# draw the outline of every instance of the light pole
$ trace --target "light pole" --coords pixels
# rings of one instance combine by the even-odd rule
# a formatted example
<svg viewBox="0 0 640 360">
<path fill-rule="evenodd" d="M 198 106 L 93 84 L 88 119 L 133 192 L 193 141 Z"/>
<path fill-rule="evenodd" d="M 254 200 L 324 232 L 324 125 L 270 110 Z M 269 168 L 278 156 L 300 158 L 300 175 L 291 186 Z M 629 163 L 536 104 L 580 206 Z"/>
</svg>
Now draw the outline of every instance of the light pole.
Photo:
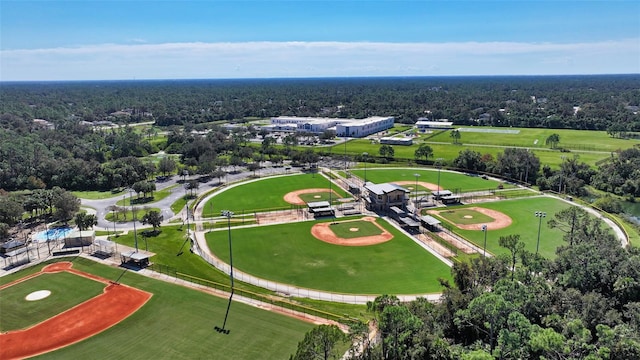
<svg viewBox="0 0 640 360">
<path fill-rule="evenodd" d="M 364 158 L 364 182 L 366 185 L 367 179 L 367 161 L 369 153 L 365 152 L 362 154 Z"/>
<path fill-rule="evenodd" d="M 546 212 L 536 211 L 535 214 L 535 216 L 539 218 L 539 224 L 537 237 L 536 254 L 537 255 L 539 250 L 540 236 L 541 227 L 541 223 L 543 218 L 546 217 Z"/>
<path fill-rule="evenodd" d="M 563 154 L 561 157 L 561 166 L 560 170 L 561 170 L 560 176 L 560 180 L 559 184 L 558 193 L 562 193 L 562 187 L 563 171 L 563 167 L 564 159 L 566 158 Z"/>
<path fill-rule="evenodd" d="M 418 204 L 418 179 L 420 176 L 420 174 L 416 173 L 414 174 L 415 178 L 415 186 L 414 190 L 415 190 L 414 209 L 414 213 L 417 214 Z"/>
<path fill-rule="evenodd" d="M 440 179 L 441 161 L 444 159 L 442 158 L 437 158 L 436 160 L 438 164 L 438 174 L 437 183 L 438 199 L 440 196 L 440 190 L 441 192 L 440 185 Z"/>
<path fill-rule="evenodd" d="M 134 206 L 133 207 L 132 196 L 133 190 L 131 189 L 129 189 L 130 199 L 130 203 L 132 211 L 133 223 L 134 233 L 134 237 L 135 251 L 137 254 L 138 250 L 137 234 L 136 229 L 136 214 Z"/>
<path fill-rule="evenodd" d="M 486 250 L 487 232 L 487 225 L 485 224 L 482 225 L 482 230 L 484 233 L 484 240 L 483 253 L 483 257 L 486 257 Z"/>
<path fill-rule="evenodd" d="M 230 271 L 231 291 L 222 328 L 215 326 L 216 331 L 227 334 L 231 331 L 225 328 L 232 299 L 234 292 L 233 264 L 232 255 L 232 246 L 230 224 L 230 220 L 234 213 L 228 210 L 222 210 L 221 214 L 227 218 L 228 226 L 228 235 L 229 249 L 230 267 Z"/>
</svg>

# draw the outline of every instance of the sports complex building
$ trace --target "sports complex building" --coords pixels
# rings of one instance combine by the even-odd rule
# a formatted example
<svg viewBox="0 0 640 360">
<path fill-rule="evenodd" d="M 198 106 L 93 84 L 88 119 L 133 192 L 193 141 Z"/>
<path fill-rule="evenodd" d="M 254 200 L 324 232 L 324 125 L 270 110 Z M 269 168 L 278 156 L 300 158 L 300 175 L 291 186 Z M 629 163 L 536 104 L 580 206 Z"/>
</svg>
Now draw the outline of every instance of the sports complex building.
<svg viewBox="0 0 640 360">
<path fill-rule="evenodd" d="M 294 117 L 281 116 L 272 118 L 270 124 L 264 128 L 273 131 L 293 131 L 315 133 L 321 133 L 327 130 L 334 130 L 337 136 L 358 138 L 363 137 L 392 128 L 395 120 L 393 117 L 372 117 L 361 119 L 327 118 L 303 117 Z"/>
</svg>

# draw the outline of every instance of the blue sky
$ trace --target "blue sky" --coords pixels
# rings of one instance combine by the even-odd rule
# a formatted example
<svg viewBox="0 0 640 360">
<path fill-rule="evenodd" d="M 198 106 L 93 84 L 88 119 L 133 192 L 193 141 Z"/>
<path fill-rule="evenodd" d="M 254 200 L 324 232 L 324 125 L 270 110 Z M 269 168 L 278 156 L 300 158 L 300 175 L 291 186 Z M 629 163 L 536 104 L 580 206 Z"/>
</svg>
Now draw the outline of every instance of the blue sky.
<svg viewBox="0 0 640 360">
<path fill-rule="evenodd" d="M 640 73 L 640 1 L 508 1 L 267 1 L 46 1 L 0 0 L 0 80 L 83 80 L 205 78 L 261 78 L 284 77 L 495 75 L 527 75 Z"/>
</svg>

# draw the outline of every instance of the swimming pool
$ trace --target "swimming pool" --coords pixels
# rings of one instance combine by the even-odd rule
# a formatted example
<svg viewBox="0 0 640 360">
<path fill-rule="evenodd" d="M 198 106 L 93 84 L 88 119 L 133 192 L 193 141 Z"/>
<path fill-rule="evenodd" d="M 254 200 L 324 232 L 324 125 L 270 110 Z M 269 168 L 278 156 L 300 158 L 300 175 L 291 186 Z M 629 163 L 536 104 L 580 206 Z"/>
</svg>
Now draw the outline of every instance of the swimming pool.
<svg viewBox="0 0 640 360">
<path fill-rule="evenodd" d="M 72 228 L 68 227 L 62 227 L 58 228 L 52 228 L 48 230 L 37 233 L 33 236 L 33 242 L 46 242 L 47 240 L 52 241 L 58 240 L 63 238 L 72 232 Z"/>
</svg>

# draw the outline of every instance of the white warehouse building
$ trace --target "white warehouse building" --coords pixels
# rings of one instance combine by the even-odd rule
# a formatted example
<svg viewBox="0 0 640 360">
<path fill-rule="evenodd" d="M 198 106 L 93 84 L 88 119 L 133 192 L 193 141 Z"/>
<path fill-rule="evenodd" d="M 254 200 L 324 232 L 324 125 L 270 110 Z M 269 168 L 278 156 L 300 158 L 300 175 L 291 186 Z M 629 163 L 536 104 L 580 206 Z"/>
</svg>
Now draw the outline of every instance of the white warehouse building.
<svg viewBox="0 0 640 360">
<path fill-rule="evenodd" d="M 267 127 L 272 129 L 279 128 L 291 128 L 295 125 L 296 131 L 316 133 L 321 133 L 327 130 L 335 130 L 337 136 L 345 137 L 362 137 L 382 131 L 393 127 L 394 121 L 394 117 L 371 117 L 363 119 L 320 118 L 306 117 L 292 117 L 280 116 L 271 118 L 271 126 Z"/>
</svg>

